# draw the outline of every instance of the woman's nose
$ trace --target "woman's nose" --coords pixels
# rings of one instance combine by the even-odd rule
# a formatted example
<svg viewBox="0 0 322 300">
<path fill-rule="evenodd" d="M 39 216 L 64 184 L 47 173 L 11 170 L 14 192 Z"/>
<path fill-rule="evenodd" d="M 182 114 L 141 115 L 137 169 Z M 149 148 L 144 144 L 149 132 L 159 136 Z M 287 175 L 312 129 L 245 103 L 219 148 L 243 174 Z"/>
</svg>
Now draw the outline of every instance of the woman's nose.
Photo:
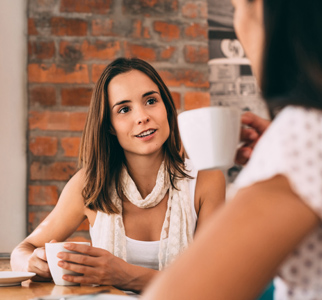
<svg viewBox="0 0 322 300">
<path fill-rule="evenodd" d="M 138 118 L 137 120 L 137 124 L 143 124 L 149 122 L 150 119 L 148 115 L 146 114 L 141 114 Z"/>
<path fill-rule="evenodd" d="M 137 124 L 143 124 L 149 122 L 150 118 L 146 111 L 143 109 L 139 109 L 137 113 Z"/>
</svg>

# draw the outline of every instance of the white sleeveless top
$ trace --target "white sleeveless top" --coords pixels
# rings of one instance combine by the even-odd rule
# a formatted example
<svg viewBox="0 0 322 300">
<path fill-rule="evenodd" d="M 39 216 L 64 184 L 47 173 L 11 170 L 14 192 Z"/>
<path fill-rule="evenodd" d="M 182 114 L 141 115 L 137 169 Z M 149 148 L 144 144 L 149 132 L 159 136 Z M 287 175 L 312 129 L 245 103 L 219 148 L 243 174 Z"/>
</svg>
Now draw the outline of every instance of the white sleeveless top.
<svg viewBox="0 0 322 300">
<path fill-rule="evenodd" d="M 128 263 L 152 269 L 159 270 L 159 261 L 158 257 L 160 241 L 144 241 L 136 240 L 126 237 L 126 253 L 127 257 L 126 260 Z M 194 229 L 196 228 L 197 216 L 194 203 L 196 181 L 198 172 L 191 164 L 190 160 L 186 159 L 187 173 L 194 178 L 189 181 L 190 194 L 191 206 L 191 216 L 194 225 Z M 89 230 L 92 241 L 93 246 L 95 246 L 96 242 L 104 232 L 104 228 L 102 228 L 102 224 L 106 213 L 97 210 L 96 218 L 93 226 L 90 226 Z M 167 242 L 167 239 L 164 241 Z"/>
</svg>

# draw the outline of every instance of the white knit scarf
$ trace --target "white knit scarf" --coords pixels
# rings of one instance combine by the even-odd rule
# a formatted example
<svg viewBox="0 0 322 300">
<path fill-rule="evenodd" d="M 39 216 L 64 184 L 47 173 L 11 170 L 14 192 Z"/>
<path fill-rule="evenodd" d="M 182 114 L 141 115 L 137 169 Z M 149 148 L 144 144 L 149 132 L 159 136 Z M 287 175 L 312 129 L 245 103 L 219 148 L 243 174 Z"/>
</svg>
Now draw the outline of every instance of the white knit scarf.
<svg viewBox="0 0 322 300">
<path fill-rule="evenodd" d="M 169 190 L 169 196 L 167 206 L 167 210 L 161 232 L 159 252 L 159 270 L 161 270 L 175 259 L 188 245 L 192 241 L 194 232 L 194 226 L 191 214 L 191 205 L 188 178 L 177 180 L 175 184 L 178 190 L 172 188 L 168 174 L 165 168 L 164 162 L 162 162 L 157 177 L 156 184 L 151 193 L 143 200 L 134 182 L 128 173 L 126 168 L 124 167 L 121 173 L 121 178 L 122 192 L 131 203 L 141 208 L 147 208 L 156 206 L 165 196 Z M 114 187 L 111 197 L 112 201 L 119 210 L 121 214 L 108 214 L 108 236 L 100 246 L 115 255 L 126 261 L 126 238 L 122 215 L 122 201 L 118 196 Z M 169 242 L 164 242 L 167 237 Z"/>
</svg>

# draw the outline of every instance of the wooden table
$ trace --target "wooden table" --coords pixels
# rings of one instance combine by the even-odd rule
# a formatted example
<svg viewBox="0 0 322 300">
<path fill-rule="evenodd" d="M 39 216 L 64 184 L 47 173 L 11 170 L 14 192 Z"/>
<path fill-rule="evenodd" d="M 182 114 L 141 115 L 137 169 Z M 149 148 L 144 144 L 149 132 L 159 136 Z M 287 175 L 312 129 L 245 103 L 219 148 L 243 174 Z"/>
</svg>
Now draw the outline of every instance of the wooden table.
<svg viewBox="0 0 322 300">
<path fill-rule="evenodd" d="M 48 283 L 40 282 L 33 282 L 30 280 L 22 282 L 21 286 L 0 287 L 0 299 L 5 299 L 12 300 L 10 299 L 19 300 L 27 300 L 47 295 L 55 295 L 80 294 L 87 294 L 94 293 L 100 291 L 104 291 L 108 294 L 126 295 L 125 293 L 111 286 L 57 286 L 52 282 Z"/>
<path fill-rule="evenodd" d="M 8 258 L 4 258 L 0 257 L 0 271 L 11 271 L 10 263 L 10 259 Z"/>
<path fill-rule="evenodd" d="M 32 282 L 30 279 L 21 283 L 21 285 L 16 286 L 0 287 L 0 299 L 9 300 L 27 300 L 42 296 L 49 295 L 54 296 L 54 295 L 81 294 L 86 294 L 95 293 L 101 291 L 107 294 L 111 294 L 126 295 L 125 293 L 112 286 L 58 286 L 51 282 Z M 10 271 L 10 265 L 9 260 L 0 259 L 0 271 Z"/>
</svg>

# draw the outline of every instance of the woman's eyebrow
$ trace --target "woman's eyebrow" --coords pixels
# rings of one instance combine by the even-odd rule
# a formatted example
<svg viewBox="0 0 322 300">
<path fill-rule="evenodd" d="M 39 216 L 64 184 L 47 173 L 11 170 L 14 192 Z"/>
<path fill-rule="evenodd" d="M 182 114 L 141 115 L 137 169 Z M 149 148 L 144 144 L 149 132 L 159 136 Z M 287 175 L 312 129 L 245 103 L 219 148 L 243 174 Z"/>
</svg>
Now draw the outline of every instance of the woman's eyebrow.
<svg viewBox="0 0 322 300">
<path fill-rule="evenodd" d="M 125 104 L 126 103 L 132 102 L 129 100 L 122 100 L 120 101 L 115 103 L 112 107 L 112 109 L 116 106 Z"/>
<path fill-rule="evenodd" d="M 148 92 L 147 92 L 142 95 L 142 99 L 143 98 L 145 97 L 156 93 L 159 94 L 159 92 L 152 90 Z"/>
<path fill-rule="evenodd" d="M 131 100 L 123 100 L 116 102 L 112 107 L 112 109 L 116 106 L 131 102 Z M 149 91 L 143 94 L 142 97 L 143 98 L 150 95 L 155 94 L 160 94 L 156 91 L 152 90 L 150 91 Z"/>
</svg>

